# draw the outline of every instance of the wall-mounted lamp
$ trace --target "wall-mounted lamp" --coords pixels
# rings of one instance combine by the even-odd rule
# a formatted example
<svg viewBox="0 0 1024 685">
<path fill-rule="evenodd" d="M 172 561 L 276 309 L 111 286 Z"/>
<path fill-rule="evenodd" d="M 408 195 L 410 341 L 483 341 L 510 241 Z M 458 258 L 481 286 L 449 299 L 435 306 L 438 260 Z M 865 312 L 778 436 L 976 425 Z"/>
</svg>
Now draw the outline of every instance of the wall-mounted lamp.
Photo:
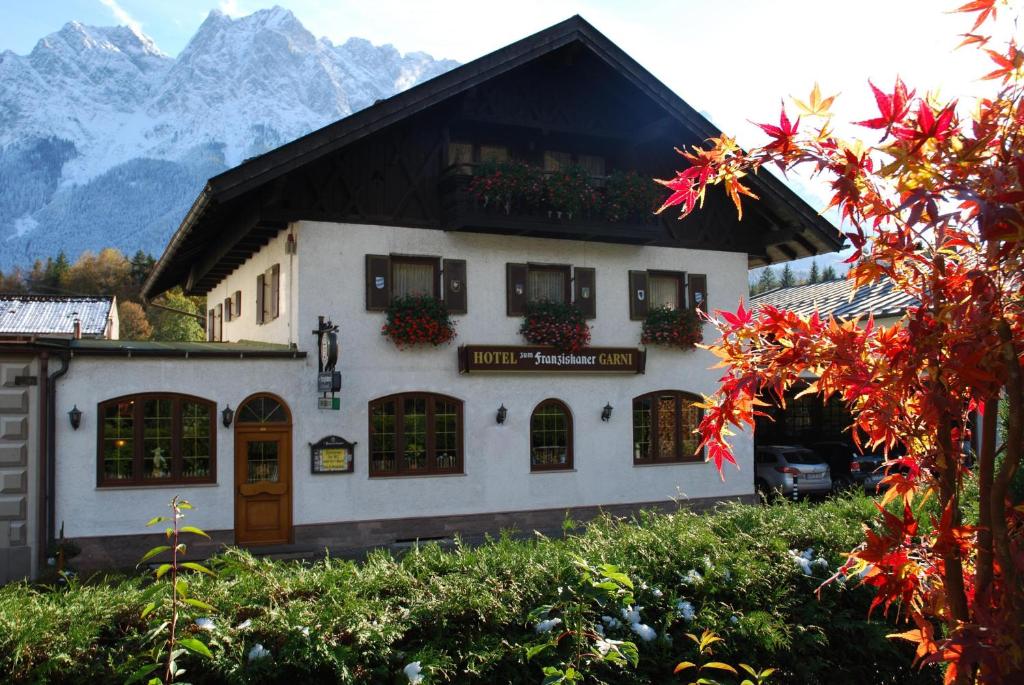
<svg viewBox="0 0 1024 685">
<path fill-rule="evenodd" d="M 79 428 L 81 422 L 82 414 L 81 410 L 78 409 L 76 404 L 71 411 L 69 410 L 68 414 L 71 426 L 75 431 Z"/>
<path fill-rule="evenodd" d="M 497 411 L 496 416 L 496 422 L 499 424 L 504 424 L 507 416 L 508 409 L 502 404 Z"/>
<path fill-rule="evenodd" d="M 610 420 L 612 414 L 613 408 L 610 403 L 606 403 L 605 407 L 601 410 L 601 420 L 606 422 Z"/>
<path fill-rule="evenodd" d="M 222 420 L 224 427 L 230 427 L 234 415 L 234 411 L 227 404 L 222 411 Z"/>
</svg>

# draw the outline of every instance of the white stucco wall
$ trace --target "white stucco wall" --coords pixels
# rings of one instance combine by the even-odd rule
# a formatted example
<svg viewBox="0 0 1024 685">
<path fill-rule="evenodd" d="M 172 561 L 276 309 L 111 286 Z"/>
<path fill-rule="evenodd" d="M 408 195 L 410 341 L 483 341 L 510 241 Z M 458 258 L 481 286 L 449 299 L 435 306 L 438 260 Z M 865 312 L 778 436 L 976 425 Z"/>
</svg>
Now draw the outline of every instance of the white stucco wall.
<svg viewBox="0 0 1024 685">
<path fill-rule="evenodd" d="M 293 285 L 294 277 L 297 271 L 297 261 L 294 255 L 286 254 L 287 231 L 283 231 L 208 293 L 206 311 L 224 303 L 225 298 L 232 297 L 236 291 L 241 291 L 242 307 L 241 316 L 228 321 L 224 318 L 222 336 L 224 342 L 248 340 L 286 344 L 298 341 L 295 332 L 295 319 L 297 291 Z M 257 324 L 257 277 L 276 264 L 280 265 L 280 312 L 279 317 L 261 324 Z"/>
<path fill-rule="evenodd" d="M 752 494 L 752 434 L 748 431 L 733 439 L 741 471 L 729 470 L 723 483 L 710 463 L 633 466 L 631 398 L 649 391 L 671 389 L 710 394 L 720 372 L 709 370 L 715 360 L 708 352 L 649 349 L 646 374 L 458 374 L 456 350 L 459 344 L 524 344 L 517 331 L 522 318 L 505 316 L 505 262 L 556 262 L 596 268 L 597 318 L 591 322 L 594 346 L 639 346 L 640 322 L 629 321 L 627 275 L 629 269 L 671 269 L 707 274 L 711 308 L 733 308 L 746 293 L 746 254 L 441 232 L 426 230 L 304 222 L 294 226 L 299 248 L 291 268 L 283 249 L 283 236 L 255 256 L 212 293 L 212 303 L 241 287 L 243 291 L 243 320 L 224 324 L 225 338 L 295 342 L 310 355 L 304 360 L 159 360 L 77 357 L 58 390 L 58 417 L 76 403 L 86 414 L 77 433 L 58 421 L 58 516 L 72 536 L 145 532 L 141 525 L 179 491 L 198 507 L 190 520 L 212 530 L 233 526 L 233 429 L 218 428 L 217 486 L 99 490 L 96 486 L 96 403 L 131 392 L 171 391 L 195 394 L 235 408 L 244 397 L 261 390 L 276 393 L 288 401 L 294 417 L 294 524 L 511 511 Z M 384 314 L 364 311 L 364 255 L 394 253 L 442 256 L 467 260 L 468 313 L 457 317 L 459 335 L 451 346 L 398 352 L 380 333 Z M 368 478 L 368 403 L 371 399 L 402 391 L 430 391 L 464 400 L 464 475 Z M 551 397 L 562 399 L 574 413 L 574 471 L 529 472 L 529 416 L 539 401 Z M 340 325 L 341 411 L 317 410 L 315 337 L 311 333 L 320 314 Z M 255 275 L 275 263 L 282 263 L 282 283 L 292 283 L 290 328 L 254 325 Z M 332 433 L 357 442 L 354 474 L 310 474 L 308 444 Z M 509 409 L 505 425 L 495 424 L 495 412 L 502 403 Z M 607 402 L 615 408 L 611 421 L 601 422 L 600 411 Z"/>
</svg>

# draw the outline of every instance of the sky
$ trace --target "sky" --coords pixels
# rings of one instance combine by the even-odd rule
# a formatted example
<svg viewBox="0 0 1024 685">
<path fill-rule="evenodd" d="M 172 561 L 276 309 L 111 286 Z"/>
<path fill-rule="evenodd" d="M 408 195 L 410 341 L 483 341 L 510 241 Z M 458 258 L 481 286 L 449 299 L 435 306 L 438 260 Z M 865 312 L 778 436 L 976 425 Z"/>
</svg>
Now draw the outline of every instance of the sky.
<svg viewBox="0 0 1024 685">
<path fill-rule="evenodd" d="M 777 121 L 781 98 L 805 97 L 817 81 L 825 95 L 840 93 L 834 105 L 836 128 L 841 134 L 847 123 L 876 115 L 867 79 L 890 91 L 897 73 L 912 87 L 964 98 L 988 91 L 977 77 L 991 69 L 975 49 L 954 50 L 971 21 L 947 11 L 966 0 L 590 0 L 519 0 L 501 3 L 484 0 L 143 0 L 0 0 L 0 49 L 27 54 L 38 39 L 73 19 L 92 25 L 130 24 L 150 36 L 161 50 L 172 56 L 180 52 L 205 17 L 215 8 L 235 18 L 276 4 L 289 8 L 312 33 L 339 43 L 354 35 L 378 44 L 390 43 L 403 52 L 420 50 L 437 57 L 468 61 L 578 13 L 724 131 L 736 136 L 741 144 L 754 145 L 765 139 L 750 121 Z M 793 184 L 818 210 L 825 204 L 826 193 L 812 181 L 796 179 Z"/>
</svg>

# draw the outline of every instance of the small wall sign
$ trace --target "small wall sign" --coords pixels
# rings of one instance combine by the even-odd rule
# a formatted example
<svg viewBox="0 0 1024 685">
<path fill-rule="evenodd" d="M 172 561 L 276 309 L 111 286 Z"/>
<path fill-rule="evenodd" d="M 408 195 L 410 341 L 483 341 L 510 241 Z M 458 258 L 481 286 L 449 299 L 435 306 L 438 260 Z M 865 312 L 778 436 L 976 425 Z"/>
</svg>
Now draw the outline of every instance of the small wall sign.
<svg viewBox="0 0 1024 685">
<path fill-rule="evenodd" d="M 326 473 L 352 473 L 354 469 L 354 451 L 356 443 L 348 441 L 341 436 L 331 435 L 323 438 L 317 442 L 310 444 L 311 454 L 311 472 L 315 474 Z"/>
</svg>

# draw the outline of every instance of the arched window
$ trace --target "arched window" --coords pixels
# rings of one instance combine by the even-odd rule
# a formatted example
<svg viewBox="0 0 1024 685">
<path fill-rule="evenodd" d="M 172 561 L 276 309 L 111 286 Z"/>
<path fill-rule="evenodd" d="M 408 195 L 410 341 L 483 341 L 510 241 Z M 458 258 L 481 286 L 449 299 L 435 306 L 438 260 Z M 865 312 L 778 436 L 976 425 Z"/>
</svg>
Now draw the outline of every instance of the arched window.
<svg viewBox="0 0 1024 685">
<path fill-rule="evenodd" d="M 194 396 L 170 393 L 150 393 L 120 397 L 98 403 L 98 447 L 97 482 L 99 486 L 154 485 L 173 483 L 211 483 L 216 481 L 215 459 L 216 455 L 216 406 L 214 402 Z"/>
<path fill-rule="evenodd" d="M 532 471 L 573 469 L 573 443 L 572 416 L 570 410 L 562 401 L 555 399 L 547 399 L 537 405 L 531 416 L 530 427 L 530 465 Z"/>
<path fill-rule="evenodd" d="M 290 417 L 287 407 L 276 397 L 266 394 L 261 394 L 246 399 L 238 409 L 236 422 L 244 424 L 249 423 L 265 424 L 270 423 L 290 423 Z"/>
<path fill-rule="evenodd" d="M 462 401 L 448 396 L 429 393 L 403 393 L 372 400 L 369 404 L 370 476 L 418 475 L 463 473 L 463 460 Z"/>
<path fill-rule="evenodd" d="M 694 405 L 701 400 L 695 395 L 679 391 L 658 391 L 636 397 L 633 401 L 633 459 L 635 464 L 699 461 L 703 459 L 703 454 L 696 454 L 700 439 L 694 432 L 702 417 L 702 411 Z"/>
</svg>

